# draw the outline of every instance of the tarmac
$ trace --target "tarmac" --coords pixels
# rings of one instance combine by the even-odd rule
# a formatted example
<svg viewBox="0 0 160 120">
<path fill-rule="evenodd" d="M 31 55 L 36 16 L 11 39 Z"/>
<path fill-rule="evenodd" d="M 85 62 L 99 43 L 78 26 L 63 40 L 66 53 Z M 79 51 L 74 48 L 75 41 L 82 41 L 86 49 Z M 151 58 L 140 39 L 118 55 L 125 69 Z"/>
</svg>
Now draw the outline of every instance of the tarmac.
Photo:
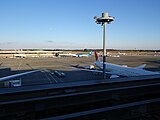
<svg viewBox="0 0 160 120">
<path fill-rule="evenodd" d="M 43 84 L 55 84 L 67 82 L 78 81 L 97 80 L 101 80 L 102 78 L 102 74 L 97 74 L 90 72 L 80 70 L 76 68 L 72 67 L 72 65 L 81 65 L 79 66 L 93 65 L 93 61 L 94 63 L 95 61 L 95 60 L 94 56 L 89 57 L 84 57 L 80 58 L 74 57 L 53 57 L 25 58 L 18 58 L 20 59 L 14 58 L 0 58 L 1 67 L 0 71 L 0 77 L 2 77 L 13 74 L 20 73 L 36 69 L 44 69 L 40 71 L 35 73 L 30 74 L 15 78 L 16 80 L 19 79 L 22 81 L 22 86 L 38 85 Z M 160 71 L 160 56 L 121 56 L 119 57 L 109 57 L 107 58 L 107 62 L 108 62 L 121 65 L 126 65 L 130 67 L 134 67 L 138 66 L 142 64 L 147 64 L 146 68 L 147 70 L 156 71 Z M 55 74 L 55 70 L 60 71 L 58 72 L 62 72 L 66 75 L 63 77 L 59 77 Z M 0 85 L 1 88 L 4 88 L 4 83 L 1 82 Z M 8 69 L 4 70 L 2 66 L 9 68 L 11 69 Z"/>
</svg>

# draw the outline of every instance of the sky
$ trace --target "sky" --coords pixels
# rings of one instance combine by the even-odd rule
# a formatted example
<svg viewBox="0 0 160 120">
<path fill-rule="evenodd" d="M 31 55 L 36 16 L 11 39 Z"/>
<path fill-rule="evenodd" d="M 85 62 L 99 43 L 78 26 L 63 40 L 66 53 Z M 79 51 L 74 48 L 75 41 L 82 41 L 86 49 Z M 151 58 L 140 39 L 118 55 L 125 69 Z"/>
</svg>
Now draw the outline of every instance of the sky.
<svg viewBox="0 0 160 120">
<path fill-rule="evenodd" d="M 160 0 L 0 0 L 0 49 L 63 49 L 101 49 L 103 46 L 102 42 L 103 28 L 100 24 L 96 24 L 93 18 L 95 16 L 101 17 L 103 12 L 108 12 L 110 16 L 114 16 L 115 20 L 111 24 L 107 25 L 106 40 L 106 45 L 108 49 L 149 49 L 160 49 Z"/>
</svg>

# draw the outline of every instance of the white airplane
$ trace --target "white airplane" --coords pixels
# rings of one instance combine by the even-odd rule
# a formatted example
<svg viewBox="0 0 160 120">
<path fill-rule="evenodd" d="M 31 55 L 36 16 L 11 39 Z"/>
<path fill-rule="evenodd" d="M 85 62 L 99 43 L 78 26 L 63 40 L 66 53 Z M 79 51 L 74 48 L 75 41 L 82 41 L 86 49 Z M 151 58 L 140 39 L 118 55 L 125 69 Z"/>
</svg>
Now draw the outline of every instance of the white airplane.
<svg viewBox="0 0 160 120">
<path fill-rule="evenodd" d="M 66 53 L 59 54 L 59 56 L 72 57 L 88 57 L 92 55 L 92 51 L 88 52 L 90 53 L 84 54 L 78 54 Z"/>
<path fill-rule="evenodd" d="M 76 54 L 68 53 L 61 53 L 63 54 L 59 54 L 59 56 L 64 57 L 71 57 L 76 56 Z"/>
<path fill-rule="evenodd" d="M 113 78 L 122 76 L 126 77 L 137 76 L 149 75 L 153 75 L 160 74 L 159 72 L 155 72 L 144 70 L 144 68 L 146 64 L 144 64 L 140 66 L 133 68 L 119 65 L 115 64 L 109 63 L 106 62 L 105 64 L 106 70 L 106 74 L 110 74 L 112 76 L 109 78 Z M 102 72 L 103 68 L 103 62 L 100 62 L 100 61 L 96 52 L 95 50 L 95 54 L 96 62 L 93 63 L 97 66 L 97 67 L 101 69 L 102 70 L 85 70 L 87 71 L 98 72 L 102 73 L 103 71 Z"/>
</svg>

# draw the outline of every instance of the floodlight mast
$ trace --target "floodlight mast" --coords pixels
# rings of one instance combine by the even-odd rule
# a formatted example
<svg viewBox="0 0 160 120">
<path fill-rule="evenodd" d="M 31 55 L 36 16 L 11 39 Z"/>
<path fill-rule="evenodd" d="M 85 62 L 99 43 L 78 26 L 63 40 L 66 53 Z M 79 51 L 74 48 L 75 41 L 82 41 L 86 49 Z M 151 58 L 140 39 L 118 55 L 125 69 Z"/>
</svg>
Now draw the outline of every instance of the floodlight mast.
<svg viewBox="0 0 160 120">
<path fill-rule="evenodd" d="M 110 16 L 109 16 L 107 12 L 103 12 L 105 13 L 102 13 L 102 17 L 99 18 L 96 16 L 93 18 L 97 21 L 94 21 L 98 24 L 102 24 L 103 28 L 103 79 L 106 79 L 106 73 L 105 75 L 106 69 L 106 64 L 105 66 L 106 58 L 106 24 L 110 24 L 113 20 L 114 22 L 114 17 Z"/>
</svg>

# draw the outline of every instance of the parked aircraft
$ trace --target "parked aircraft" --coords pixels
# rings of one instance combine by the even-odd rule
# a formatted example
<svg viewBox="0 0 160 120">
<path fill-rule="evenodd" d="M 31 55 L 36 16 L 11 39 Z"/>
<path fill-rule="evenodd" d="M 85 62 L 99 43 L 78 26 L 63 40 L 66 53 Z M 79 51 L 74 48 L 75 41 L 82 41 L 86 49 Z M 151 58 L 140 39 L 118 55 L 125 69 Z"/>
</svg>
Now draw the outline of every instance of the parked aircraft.
<svg viewBox="0 0 160 120">
<path fill-rule="evenodd" d="M 79 54 L 67 53 L 58 54 L 57 56 L 66 57 L 88 57 L 92 55 L 92 51 L 91 51 L 87 54 Z"/>
<path fill-rule="evenodd" d="M 133 68 L 125 66 L 123 66 L 119 65 L 106 62 L 105 64 L 106 70 L 106 74 L 109 74 L 114 77 L 118 77 L 122 76 L 127 77 L 136 76 L 151 75 L 160 74 L 159 72 L 155 72 L 144 70 L 144 68 L 146 64 L 144 64 L 140 66 Z M 99 58 L 95 50 L 95 54 L 96 62 L 94 62 L 95 66 L 96 66 L 101 70 L 92 70 L 84 69 L 87 71 L 98 72 L 102 73 L 103 71 L 102 72 L 103 66 L 103 62 L 100 62 Z"/>
<path fill-rule="evenodd" d="M 76 54 L 72 56 L 74 57 L 88 57 L 92 55 L 92 51 L 91 51 L 87 54 Z"/>
<path fill-rule="evenodd" d="M 65 57 L 71 57 L 76 55 L 77 54 L 67 53 L 61 53 L 63 54 L 59 54 L 58 56 Z"/>
</svg>

